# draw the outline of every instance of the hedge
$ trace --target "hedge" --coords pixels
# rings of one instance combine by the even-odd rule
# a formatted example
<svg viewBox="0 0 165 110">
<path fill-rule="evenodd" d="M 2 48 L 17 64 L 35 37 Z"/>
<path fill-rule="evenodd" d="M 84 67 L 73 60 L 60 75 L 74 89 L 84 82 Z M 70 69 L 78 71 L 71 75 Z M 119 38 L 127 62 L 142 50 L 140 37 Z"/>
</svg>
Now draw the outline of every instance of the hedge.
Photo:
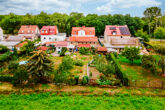
<svg viewBox="0 0 165 110">
<path fill-rule="evenodd" d="M 121 80 L 123 84 L 123 85 L 128 86 L 128 78 L 124 72 L 122 70 L 120 65 L 116 59 L 113 53 L 109 54 L 111 55 L 112 60 L 114 63 L 117 75 Z"/>
<path fill-rule="evenodd" d="M 9 82 L 11 82 L 11 84 L 13 80 L 13 76 L 7 75 L 0 75 L 0 81 Z"/>
</svg>

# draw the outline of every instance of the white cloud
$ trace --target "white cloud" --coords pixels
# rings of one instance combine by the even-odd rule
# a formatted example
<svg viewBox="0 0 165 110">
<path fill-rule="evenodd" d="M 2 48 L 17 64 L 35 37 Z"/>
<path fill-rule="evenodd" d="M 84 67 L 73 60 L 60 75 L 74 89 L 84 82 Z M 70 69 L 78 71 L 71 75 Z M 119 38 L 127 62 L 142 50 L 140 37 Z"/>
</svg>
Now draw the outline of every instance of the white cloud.
<svg viewBox="0 0 165 110">
<path fill-rule="evenodd" d="M 104 5 L 100 6 L 99 5 L 96 9 L 97 11 L 111 13 L 109 12 L 115 11 L 113 10 L 117 8 L 120 9 L 124 8 L 139 7 L 144 7 L 157 6 L 161 5 L 161 2 L 159 2 L 155 0 L 104 0 L 108 2 Z"/>
</svg>

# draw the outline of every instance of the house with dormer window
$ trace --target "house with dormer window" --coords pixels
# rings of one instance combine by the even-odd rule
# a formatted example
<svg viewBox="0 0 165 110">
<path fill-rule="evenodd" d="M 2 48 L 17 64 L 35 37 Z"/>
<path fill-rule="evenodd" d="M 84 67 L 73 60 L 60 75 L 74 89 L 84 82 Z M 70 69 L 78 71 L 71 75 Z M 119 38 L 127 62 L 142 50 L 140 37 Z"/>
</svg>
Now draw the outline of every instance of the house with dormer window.
<svg viewBox="0 0 165 110">
<path fill-rule="evenodd" d="M 133 46 L 138 47 L 140 44 L 139 39 L 134 37 L 131 37 L 131 34 L 127 25 L 122 26 L 112 25 L 108 25 L 105 27 L 104 38 L 104 45 L 108 50 L 109 51 L 115 51 L 119 53 L 121 52 L 121 50 L 127 46 L 130 47 L 128 46 Z"/>
<path fill-rule="evenodd" d="M 41 37 L 41 41 L 42 43 L 51 42 L 64 41 L 66 38 L 66 33 L 59 33 L 57 26 L 43 26 L 41 30 L 40 31 Z"/>
<path fill-rule="evenodd" d="M 39 27 L 36 25 L 22 25 L 18 32 L 18 36 L 20 37 L 24 37 L 25 39 L 34 40 L 38 38 L 40 34 Z"/>
<path fill-rule="evenodd" d="M 84 26 L 80 27 L 72 27 L 72 31 L 71 36 L 74 37 L 84 37 L 82 36 L 89 37 L 95 37 L 95 28 L 93 27 L 87 27 Z"/>
<path fill-rule="evenodd" d="M 98 39 L 95 35 L 95 28 L 93 27 L 87 27 L 84 26 L 80 27 L 73 27 L 72 30 L 72 34 L 70 38 L 69 36 L 69 41 L 71 45 L 73 45 L 78 48 L 82 47 L 86 47 L 89 48 L 93 46 L 93 47 L 97 47 L 98 45 Z"/>
</svg>

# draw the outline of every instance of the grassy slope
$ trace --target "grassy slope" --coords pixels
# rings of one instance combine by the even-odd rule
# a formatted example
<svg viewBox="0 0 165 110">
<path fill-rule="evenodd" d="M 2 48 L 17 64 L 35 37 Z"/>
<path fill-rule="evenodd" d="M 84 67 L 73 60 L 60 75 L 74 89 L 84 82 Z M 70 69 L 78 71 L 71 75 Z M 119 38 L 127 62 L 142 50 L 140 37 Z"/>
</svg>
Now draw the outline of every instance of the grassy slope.
<svg viewBox="0 0 165 110">
<path fill-rule="evenodd" d="M 8 96 L 0 95 L 0 109 L 7 110 L 11 109 L 12 110 L 20 110 L 24 109 L 27 110 L 31 109 L 40 110 L 85 110 L 110 110 L 108 109 L 115 110 L 124 110 L 122 109 L 129 110 L 163 110 L 165 107 L 165 99 L 161 97 L 156 97 L 136 96 L 127 95 L 109 96 L 69 96 L 65 94 L 60 95 L 62 96 L 58 96 L 55 94 L 44 93 L 40 94 L 20 95 L 15 95 L 13 94 Z"/>
</svg>

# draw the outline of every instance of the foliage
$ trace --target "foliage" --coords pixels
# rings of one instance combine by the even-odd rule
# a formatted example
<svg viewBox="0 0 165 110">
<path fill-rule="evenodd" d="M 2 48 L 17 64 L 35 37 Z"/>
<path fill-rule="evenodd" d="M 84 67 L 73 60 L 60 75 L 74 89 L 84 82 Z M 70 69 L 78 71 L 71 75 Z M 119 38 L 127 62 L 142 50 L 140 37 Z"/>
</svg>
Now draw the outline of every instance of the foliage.
<svg viewBox="0 0 165 110">
<path fill-rule="evenodd" d="M 4 62 L 5 61 L 9 61 L 12 57 L 12 53 L 9 51 L 7 52 L 2 55 L 0 55 L 0 63 Z"/>
<path fill-rule="evenodd" d="M 8 82 L 12 82 L 13 81 L 13 77 L 9 75 L 0 75 L 0 81 Z"/>
<path fill-rule="evenodd" d="M 111 85 L 112 84 L 110 80 L 107 80 L 103 81 L 99 79 L 98 81 L 97 79 L 97 84 L 102 85 Z"/>
<path fill-rule="evenodd" d="M 88 76 L 84 76 L 82 80 L 82 85 L 84 85 L 88 84 L 89 79 Z"/>
<path fill-rule="evenodd" d="M 140 49 L 135 47 L 126 47 L 125 47 L 123 52 L 122 50 L 122 55 L 124 56 L 132 62 L 133 65 L 133 61 L 136 59 L 140 59 Z"/>
<path fill-rule="evenodd" d="M 67 52 L 67 48 L 66 47 L 62 47 L 62 52 L 61 50 L 60 56 L 65 56 L 66 50 Z"/>
<path fill-rule="evenodd" d="M 76 84 L 77 86 L 79 81 L 79 76 L 75 76 Z"/>
<path fill-rule="evenodd" d="M 58 72 L 66 71 L 73 68 L 73 59 L 69 56 L 65 56 L 63 59 L 61 64 L 59 65 Z"/>
<path fill-rule="evenodd" d="M 31 55 L 34 50 L 35 46 L 34 43 L 36 42 L 32 41 L 28 41 L 30 40 L 26 41 L 29 43 L 23 45 L 20 50 L 21 54 Z"/>
<path fill-rule="evenodd" d="M 35 51 L 33 52 L 33 56 L 28 59 L 27 71 L 29 75 L 32 79 L 33 80 L 41 82 L 49 80 L 46 78 L 48 78 L 53 69 L 52 66 L 52 62 L 48 57 L 48 56 L 45 52 L 40 50 L 41 51 Z"/>
<path fill-rule="evenodd" d="M 156 53 L 158 53 L 162 55 L 165 55 L 165 46 L 161 46 L 157 45 L 159 46 L 153 46 L 153 50 L 154 49 Z"/>
<path fill-rule="evenodd" d="M 112 60 L 111 55 L 109 52 L 107 55 L 106 53 L 106 58 L 109 62 L 110 61 Z M 117 52 L 113 52 L 113 53 L 116 59 L 118 56 Z"/>
<path fill-rule="evenodd" d="M 165 75 L 165 56 L 161 56 L 161 59 L 159 61 L 159 63 L 158 63 L 162 70 L 162 74 Z"/>
<path fill-rule="evenodd" d="M 155 58 L 151 55 L 147 56 L 144 55 L 142 58 L 142 67 L 143 67 L 150 70 L 153 74 L 156 74 L 157 70 L 157 62 Z"/>
<path fill-rule="evenodd" d="M 17 62 L 13 61 L 11 62 L 9 62 L 8 69 L 11 70 L 9 69 L 13 70 L 17 70 L 17 69 L 19 65 Z"/>
<path fill-rule="evenodd" d="M 83 61 L 78 59 L 79 60 L 75 60 L 74 62 L 74 65 L 79 66 L 83 66 Z"/>
<path fill-rule="evenodd" d="M 89 52 L 89 48 L 84 47 L 80 47 L 79 50 L 80 54 L 85 55 L 89 54 L 90 50 Z"/>
<path fill-rule="evenodd" d="M 91 53 L 94 54 L 95 54 L 96 50 L 95 47 L 92 46 L 91 49 Z"/>
<path fill-rule="evenodd" d="M 138 31 L 134 34 L 138 37 L 139 37 L 143 38 L 145 42 L 149 42 L 149 34 L 148 36 L 147 32 L 143 32 L 143 29 L 139 30 L 136 30 Z"/>
<path fill-rule="evenodd" d="M 55 73 L 54 82 L 57 83 L 68 83 L 70 79 L 69 78 L 71 73 L 67 71 L 62 71 L 60 72 L 56 71 Z"/>
<path fill-rule="evenodd" d="M 98 109 L 99 110 L 111 109 L 112 110 L 151 110 L 149 109 L 156 110 L 163 110 L 165 107 L 164 103 L 165 103 L 164 97 L 140 96 L 124 94 L 120 94 L 111 96 L 86 96 L 72 95 L 67 96 L 69 95 L 62 96 L 56 94 L 58 93 L 34 93 L 32 94 L 28 94 L 24 95 L 20 94 L 0 95 L 0 102 L 1 104 L 0 109 L 8 110 L 10 109 L 14 110 L 23 109 L 26 107 L 26 109 L 31 110 L 33 109 L 38 110 L 46 109 L 63 110 L 68 109 L 72 110 L 78 108 L 82 110 L 86 110 L 88 106 L 88 110 Z M 49 101 L 49 105 L 48 103 Z"/>
<path fill-rule="evenodd" d="M 14 85 L 18 84 L 22 84 L 26 81 L 27 81 L 29 76 L 26 69 L 26 66 L 22 65 L 21 67 L 20 65 L 16 71 L 14 71 L 13 82 Z"/>
<path fill-rule="evenodd" d="M 114 64 L 117 76 L 121 79 L 122 83 L 126 86 L 128 85 L 128 76 L 127 78 L 126 73 L 123 72 L 121 68 L 121 67 L 116 59 L 113 54 L 114 53 L 111 53 L 111 57 Z"/>
<path fill-rule="evenodd" d="M 165 28 L 159 27 L 154 31 L 154 36 L 159 39 L 165 39 Z"/>
<path fill-rule="evenodd" d="M 7 46 L 1 45 L 0 45 L 0 53 L 4 53 L 10 50 L 9 49 Z"/>
</svg>

